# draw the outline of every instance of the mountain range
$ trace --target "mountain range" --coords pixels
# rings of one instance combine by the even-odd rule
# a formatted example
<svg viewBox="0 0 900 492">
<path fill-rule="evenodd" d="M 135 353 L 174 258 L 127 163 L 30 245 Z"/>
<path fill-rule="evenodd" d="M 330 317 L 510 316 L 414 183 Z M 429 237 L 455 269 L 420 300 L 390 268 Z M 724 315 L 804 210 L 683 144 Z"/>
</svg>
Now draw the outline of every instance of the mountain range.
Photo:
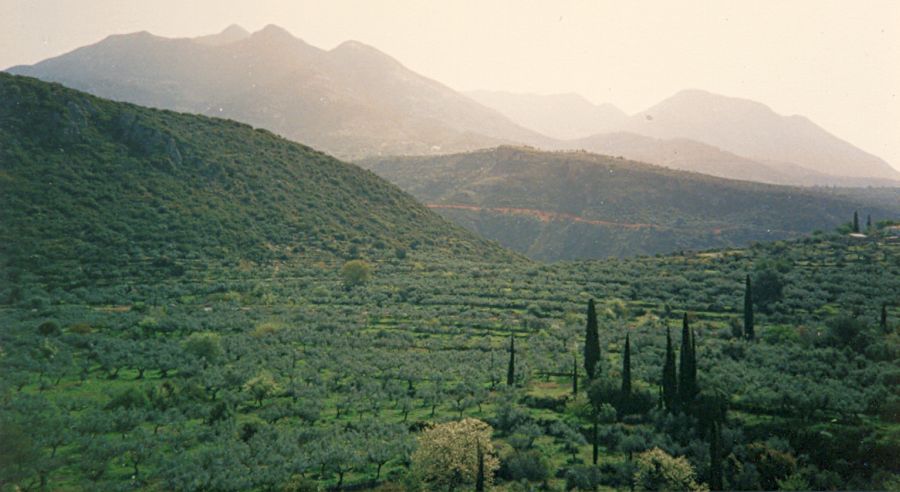
<svg viewBox="0 0 900 492">
<path fill-rule="evenodd" d="M 195 38 L 168 39 L 144 32 L 111 36 L 97 43 L 30 66 L 11 67 L 8 71 L 56 82 L 100 96 L 153 107 L 230 118 L 263 128 L 348 160 L 374 156 L 447 154 L 507 144 L 523 144 L 548 150 L 581 149 L 716 176 L 773 183 L 808 185 L 900 185 L 900 174 L 883 161 L 834 136 L 801 116 L 780 116 L 761 103 L 693 90 L 683 91 L 646 110 L 630 116 L 611 105 L 595 105 L 578 95 L 528 96 L 486 92 L 462 93 L 414 72 L 373 47 L 351 40 L 327 51 L 311 45 L 272 24 L 253 34 L 235 25 L 217 34 Z"/>
<path fill-rule="evenodd" d="M 611 104 L 596 105 L 578 95 L 537 95 L 479 91 L 466 93 L 483 104 L 496 109 L 517 123 L 563 140 L 554 149 L 582 149 L 716 176 L 784 184 L 815 185 L 900 185 L 900 173 L 883 160 L 836 137 L 802 116 L 781 116 L 763 104 L 744 99 L 723 96 L 700 90 L 684 90 L 645 110 L 630 116 Z"/>
<path fill-rule="evenodd" d="M 821 190 L 730 180 L 582 152 L 544 152 L 529 148 L 504 147 L 453 155 L 364 159 L 360 164 L 391 181 L 437 211 L 465 227 L 535 259 L 551 261 L 638 255 L 747 245 L 754 241 L 775 240 L 796 237 L 818 230 L 830 230 L 849 221 L 855 211 L 879 220 L 900 215 L 900 203 L 895 192 L 889 198 L 868 196 L 861 190 Z"/>
<path fill-rule="evenodd" d="M 505 142 L 541 142 L 544 138 L 443 85 L 411 71 L 392 58 L 365 44 L 350 40 L 328 51 L 310 45 L 279 27 L 271 25 L 250 35 L 235 25 L 216 35 L 192 39 L 168 39 L 145 32 L 111 36 L 97 43 L 29 67 L 13 67 L 9 72 L 56 82 L 103 97 L 158 108 L 229 118 L 264 128 L 345 159 L 382 154 L 422 154 L 473 149 Z"/>
<path fill-rule="evenodd" d="M 515 261 L 518 256 L 447 221 L 373 173 L 268 132 L 233 121 L 162 111 L 106 100 L 36 79 L 0 73 L 0 240 L 0 270 L 9 273 L 11 282 L 28 274 L 51 286 L 93 285 L 104 280 L 145 277 L 146 265 L 152 264 L 176 275 L 186 269 L 204 270 L 213 264 L 235 266 L 242 262 L 309 267 L 357 258 L 390 259 L 410 255 Z"/>
</svg>

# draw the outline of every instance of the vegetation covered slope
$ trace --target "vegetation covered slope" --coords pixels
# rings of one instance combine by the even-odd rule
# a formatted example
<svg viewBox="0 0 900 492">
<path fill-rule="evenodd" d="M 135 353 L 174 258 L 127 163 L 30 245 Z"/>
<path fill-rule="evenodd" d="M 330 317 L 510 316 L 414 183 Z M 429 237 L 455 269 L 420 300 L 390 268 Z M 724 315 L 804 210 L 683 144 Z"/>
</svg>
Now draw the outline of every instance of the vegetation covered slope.
<svg viewBox="0 0 900 492">
<path fill-rule="evenodd" d="M 105 100 L 36 79 L 0 74 L 0 249 L 3 267 L 17 277 L 26 271 L 58 279 L 106 279 L 143 274 L 160 266 L 174 276 L 188 268 L 204 268 L 208 262 L 307 263 L 357 257 L 377 258 L 420 249 L 453 256 L 508 258 L 510 254 L 435 215 L 397 188 L 365 170 L 266 132 L 235 122 L 143 108 Z"/>
<path fill-rule="evenodd" d="M 459 224 L 537 259 L 548 260 L 638 255 L 746 244 L 752 241 L 793 237 L 819 229 L 828 230 L 851 219 L 855 209 L 879 219 L 895 217 L 900 210 L 900 202 L 890 206 L 883 200 L 875 201 L 822 191 L 727 180 L 580 152 L 550 153 L 521 148 L 502 147 L 495 149 L 445 156 L 372 159 L 360 162 Z"/>
<path fill-rule="evenodd" d="M 170 281 L 55 291 L 44 304 L 4 305 L 0 312 L 0 435 L 8 446 L 0 461 L 0 483 L 9 488 L 62 490 L 312 490 L 327 489 L 446 490 L 424 481 L 419 452 L 433 444 L 422 430 L 433 424 L 475 418 L 491 424 L 497 490 L 595 490 L 600 486 L 629 491 L 644 453 L 659 449 L 686 462 L 684 470 L 702 484 L 714 483 L 709 435 L 693 416 L 657 409 L 668 327 L 677 346 L 685 312 L 694 330 L 699 387 L 704 397 L 717 394 L 726 407 L 718 417 L 723 490 L 896 490 L 900 474 L 896 457 L 900 451 L 900 342 L 896 293 L 900 290 L 900 242 L 870 238 L 826 237 L 695 254 L 556 264 L 477 262 L 436 257 L 430 262 L 383 260 L 368 284 L 345 290 L 336 272 L 308 266 L 219 269 Z M 595 298 L 601 371 L 593 384 L 584 377 L 585 306 Z M 741 331 L 745 275 L 753 278 L 756 340 L 746 340 Z M 625 337 L 630 336 L 631 397 L 626 401 L 614 397 L 623 374 Z M 454 449 L 453 456 L 477 457 L 475 444 Z M 516 341 L 513 371 L 508 371 L 510 336 Z M 638 484 L 635 488 L 675 490 L 673 485 Z M 580 378 L 577 394 L 572 391 L 573 364 Z M 611 397 L 594 404 L 597 389 Z M 592 465 L 592 444 L 597 442 L 597 466 Z M 473 490 L 472 481 L 456 490 Z"/>
<path fill-rule="evenodd" d="M 541 136 L 517 125 L 495 111 L 485 107 L 439 83 L 411 71 L 396 60 L 374 48 L 351 40 L 327 51 L 308 44 L 279 27 L 270 25 L 251 35 L 232 29 L 213 37 L 169 39 L 144 32 L 111 36 L 99 42 L 31 66 L 12 67 L 11 72 L 56 82 L 103 97 L 149 106 L 229 118 L 255 125 L 346 159 L 368 155 L 419 154 L 468 150 L 509 142 L 533 142 Z"/>
</svg>

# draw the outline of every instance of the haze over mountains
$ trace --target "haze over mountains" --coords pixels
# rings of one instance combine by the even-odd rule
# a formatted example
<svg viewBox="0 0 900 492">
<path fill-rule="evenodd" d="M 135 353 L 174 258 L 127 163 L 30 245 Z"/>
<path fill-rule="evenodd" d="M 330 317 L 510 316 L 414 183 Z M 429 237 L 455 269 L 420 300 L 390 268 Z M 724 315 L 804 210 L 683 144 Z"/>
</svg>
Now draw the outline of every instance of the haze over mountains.
<svg viewBox="0 0 900 492">
<path fill-rule="evenodd" d="M 231 118 L 264 128 L 345 159 L 357 159 L 370 156 L 443 154 L 508 144 L 524 144 L 545 149 L 582 149 L 715 176 L 782 184 L 819 185 L 900 185 L 900 173 L 883 161 L 826 132 L 802 116 L 781 117 L 763 104 L 694 90 L 683 91 L 632 117 L 611 105 L 595 105 L 577 95 L 527 96 L 485 92 L 461 93 L 409 70 L 396 60 L 368 45 L 351 40 L 327 51 L 308 44 L 279 27 L 271 25 L 253 34 L 235 25 L 218 34 L 191 39 L 167 39 L 144 32 L 109 37 L 97 43 L 31 66 L 13 67 L 8 71 L 57 82 L 104 97 L 156 107 Z"/>
<path fill-rule="evenodd" d="M 480 102 L 501 112 L 520 124 L 558 138 L 570 139 L 557 148 L 578 148 L 717 176 L 775 183 L 808 185 L 823 184 L 863 185 L 870 184 L 900 184 L 900 173 L 883 160 L 857 148 L 826 131 L 802 116 L 781 116 L 763 104 L 744 99 L 722 96 L 699 90 L 685 90 L 631 117 L 610 104 L 595 105 L 582 97 L 572 94 L 544 96 L 480 91 L 467 93 Z"/>
<path fill-rule="evenodd" d="M 516 94 L 498 91 L 470 91 L 465 94 L 482 104 L 497 110 L 519 124 L 559 140 L 574 140 L 605 132 L 615 131 L 622 128 L 628 120 L 628 114 L 611 104 L 595 105 L 582 96 L 572 93 L 548 95 Z"/>
<path fill-rule="evenodd" d="M 167 39 L 144 32 L 109 37 L 100 42 L 29 67 L 14 67 L 10 72 L 56 82 L 100 96 L 155 107 L 230 118 L 272 130 L 284 136 L 344 158 L 383 154 L 420 154 L 479 148 L 505 142 L 541 142 L 542 136 L 513 124 L 506 118 L 439 83 L 416 74 L 377 49 L 350 40 L 329 51 L 309 45 L 279 27 L 271 25 L 250 35 L 235 25 L 216 35 L 193 39 Z"/>
</svg>

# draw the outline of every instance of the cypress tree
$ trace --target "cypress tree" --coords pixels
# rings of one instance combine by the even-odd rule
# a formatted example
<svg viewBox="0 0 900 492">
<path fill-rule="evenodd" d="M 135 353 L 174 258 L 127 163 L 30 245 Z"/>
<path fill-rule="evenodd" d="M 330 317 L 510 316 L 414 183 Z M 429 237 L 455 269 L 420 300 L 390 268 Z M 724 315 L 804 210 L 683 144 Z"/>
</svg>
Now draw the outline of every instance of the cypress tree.
<svg viewBox="0 0 900 492">
<path fill-rule="evenodd" d="M 593 414 L 592 442 L 592 464 L 597 465 L 599 456 L 598 441 L 598 417 L 599 409 L 595 407 Z"/>
<path fill-rule="evenodd" d="M 622 380 L 621 391 L 622 395 L 626 400 L 630 397 L 632 388 L 631 385 L 631 373 L 630 350 L 630 338 L 629 334 L 626 334 L 626 338 L 623 359 Z"/>
<path fill-rule="evenodd" d="M 666 339 L 667 343 L 665 359 L 662 376 L 662 397 L 665 408 L 669 411 L 673 411 L 677 405 L 677 381 L 675 355 L 669 328 L 667 326 L 667 335 Z"/>
<path fill-rule="evenodd" d="M 573 396 L 577 397 L 578 391 L 578 374 L 577 355 L 577 351 L 573 349 L 573 361 L 572 384 L 572 388 Z"/>
<path fill-rule="evenodd" d="M 588 304 L 587 317 L 584 352 L 584 364 L 587 376 L 589 380 L 593 380 L 598 369 L 597 365 L 600 359 L 600 349 L 597 318 L 595 307 L 594 300 L 590 299 Z"/>
<path fill-rule="evenodd" d="M 724 490 L 723 480 L 722 457 L 720 424 L 714 420 L 710 432 L 710 474 L 709 481 L 710 489 L 714 491 Z"/>
<path fill-rule="evenodd" d="M 753 340 L 755 336 L 753 310 L 752 288 L 750 276 L 748 273 L 745 282 L 744 309 L 744 335 L 746 339 Z"/>
<path fill-rule="evenodd" d="M 858 213 L 857 211 L 854 211 L 852 227 L 853 232 L 855 233 L 859 233 L 860 231 Z"/>
<path fill-rule="evenodd" d="M 480 443 L 478 445 L 477 452 L 478 464 L 476 481 L 475 488 L 476 492 L 485 492 L 485 482 L 484 459 L 483 452 Z"/>
<path fill-rule="evenodd" d="M 692 341 L 692 333 L 689 326 L 688 316 L 685 312 L 683 319 L 682 337 L 679 367 L 679 378 L 678 382 L 679 398 L 682 408 L 686 410 L 693 400 L 696 393 L 696 371 L 694 366 L 694 357 L 693 353 L 694 345 Z"/>
<path fill-rule="evenodd" d="M 691 371 L 690 378 L 692 392 L 692 396 L 696 396 L 699 392 L 697 381 L 697 361 L 696 338 L 692 327 L 690 330 L 691 348 L 690 371 Z"/>
<path fill-rule="evenodd" d="M 872 228 L 872 224 L 871 215 L 869 214 L 867 214 L 866 226 L 867 230 Z"/>
<path fill-rule="evenodd" d="M 507 375 L 507 386 L 513 386 L 515 382 L 515 355 L 514 336 L 510 334 L 510 356 Z"/>
<path fill-rule="evenodd" d="M 887 317 L 887 304 L 883 302 L 881 309 L 880 322 L 880 326 L 883 332 L 886 333 L 888 332 Z"/>
</svg>

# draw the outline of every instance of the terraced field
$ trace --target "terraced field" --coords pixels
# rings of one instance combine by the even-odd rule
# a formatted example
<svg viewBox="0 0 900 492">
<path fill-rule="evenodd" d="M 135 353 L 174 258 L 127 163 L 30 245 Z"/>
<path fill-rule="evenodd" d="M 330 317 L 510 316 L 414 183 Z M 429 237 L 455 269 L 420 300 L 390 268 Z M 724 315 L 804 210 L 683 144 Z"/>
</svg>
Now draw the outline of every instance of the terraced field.
<svg viewBox="0 0 900 492">
<path fill-rule="evenodd" d="M 290 486 L 400 487 L 411 484 L 410 453 L 419 431 L 429 423 L 474 417 L 491 423 L 501 465 L 496 481 L 500 490 L 521 490 L 525 483 L 550 487 L 627 487 L 635 469 L 632 454 L 655 447 L 688 459 L 699 481 L 708 480 L 710 459 L 705 434 L 695 433 L 691 417 L 670 415 L 656 407 L 667 326 L 677 336 L 685 310 L 695 331 L 701 390 L 724 394 L 730 407 L 722 428 L 728 486 L 762 488 L 789 480 L 816 488 L 889 486 L 899 444 L 897 366 L 899 347 L 895 293 L 900 291 L 900 243 L 825 236 L 799 241 L 685 255 L 557 264 L 452 262 L 423 254 L 375 262 L 371 281 L 348 290 L 342 282 L 338 261 L 301 269 L 245 264 L 244 268 L 216 271 L 187 267 L 182 276 L 145 284 L 140 281 L 50 292 L 0 309 L 3 383 L 2 416 L 8 438 L 23 440 L 18 448 L 36 453 L 35 467 L 20 470 L 19 483 L 46 483 L 58 490 L 143 487 L 153 489 L 269 489 Z M 597 300 L 603 381 L 619 384 L 625 335 L 629 333 L 634 402 L 647 408 L 629 412 L 604 404 L 594 416 L 580 370 L 581 392 L 572 395 L 572 367 L 581 367 L 585 306 L 590 297 Z M 781 295 L 758 306 L 756 342 L 739 337 L 744 275 L 760 278 L 772 273 L 782 285 Z M 516 339 L 515 386 L 507 386 L 510 335 Z M 591 467 L 593 418 L 598 419 L 599 468 Z M 888 303 L 888 330 L 879 327 L 880 307 Z M 31 438 L 16 434 L 15 429 L 33 429 Z M 776 457 L 780 467 L 763 467 Z"/>
</svg>

